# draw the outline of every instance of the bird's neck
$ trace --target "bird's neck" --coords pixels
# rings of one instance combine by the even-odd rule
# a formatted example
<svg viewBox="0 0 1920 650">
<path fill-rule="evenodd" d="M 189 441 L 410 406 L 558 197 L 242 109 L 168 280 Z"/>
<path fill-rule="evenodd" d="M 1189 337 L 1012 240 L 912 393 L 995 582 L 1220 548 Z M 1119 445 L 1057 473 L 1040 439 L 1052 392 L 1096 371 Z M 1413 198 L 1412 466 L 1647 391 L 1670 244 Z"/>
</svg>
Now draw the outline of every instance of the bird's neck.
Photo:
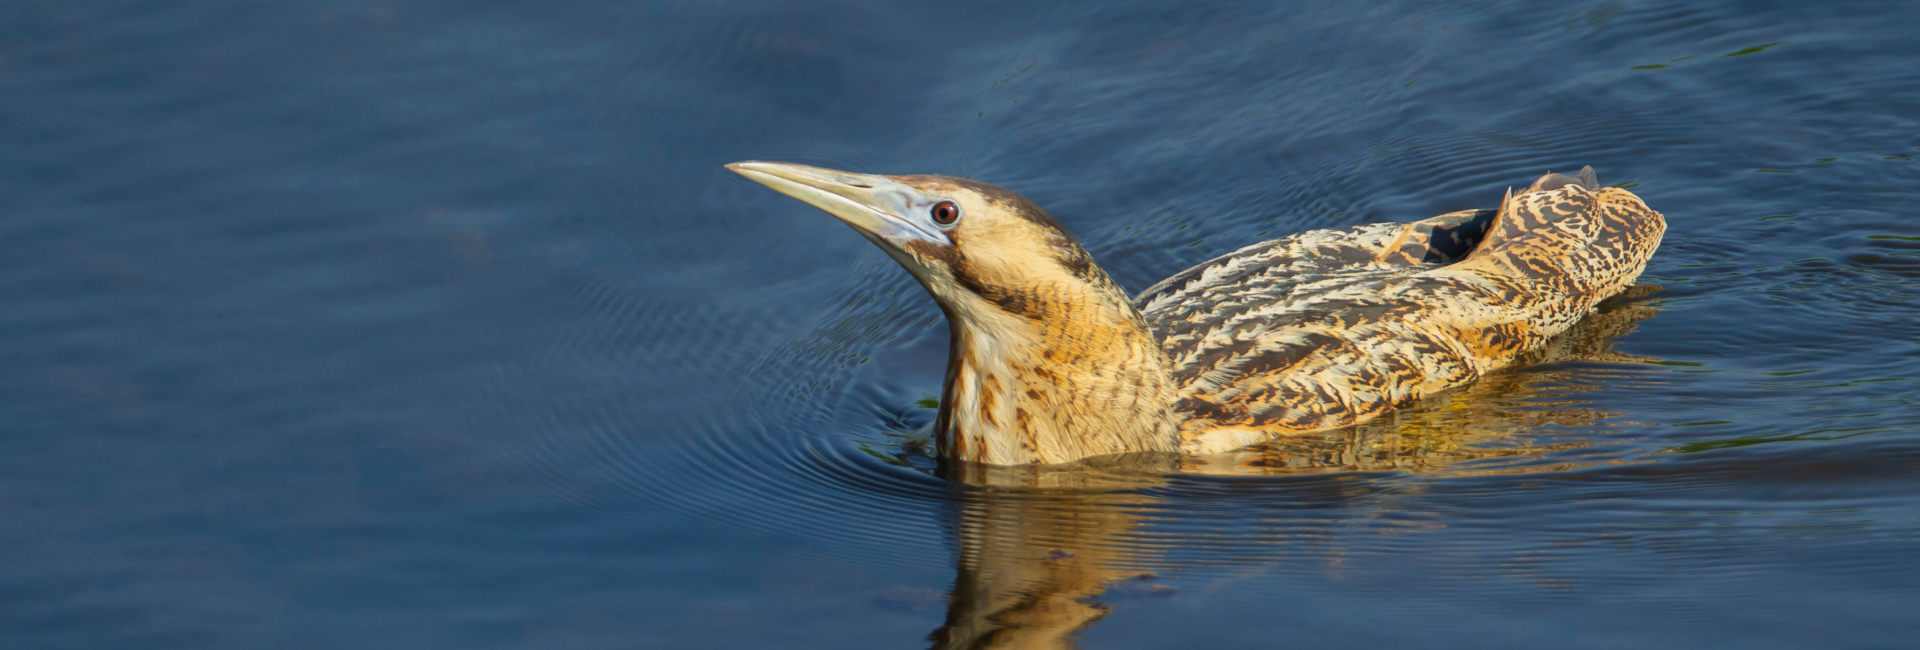
<svg viewBox="0 0 1920 650">
<path fill-rule="evenodd" d="M 1022 315 L 999 310 L 947 310 L 952 335 L 948 370 L 935 433 L 944 458 L 995 464 L 1061 463 L 1100 454 L 1177 451 L 1177 423 L 1170 408 L 1173 389 L 1164 352 L 1139 312 L 1122 295 L 1089 297 L 1069 295 L 1040 303 Z"/>
</svg>

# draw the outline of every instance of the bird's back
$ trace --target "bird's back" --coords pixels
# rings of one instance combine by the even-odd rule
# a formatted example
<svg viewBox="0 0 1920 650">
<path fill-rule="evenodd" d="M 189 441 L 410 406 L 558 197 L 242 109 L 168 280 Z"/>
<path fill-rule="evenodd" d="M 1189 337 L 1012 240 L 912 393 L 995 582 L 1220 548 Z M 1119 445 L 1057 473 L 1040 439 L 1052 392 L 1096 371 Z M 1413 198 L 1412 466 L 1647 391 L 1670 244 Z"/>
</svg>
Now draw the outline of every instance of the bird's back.
<svg viewBox="0 0 1920 650">
<path fill-rule="evenodd" d="M 1184 447 L 1195 454 L 1227 451 L 1279 433 L 1315 431 L 1350 425 L 1485 375 L 1568 328 L 1601 301 L 1633 284 L 1664 233 L 1664 219 L 1625 189 L 1599 188 L 1588 169 L 1579 178 L 1549 174 L 1494 210 L 1462 211 L 1408 224 L 1389 223 L 1307 232 L 1246 247 L 1189 269 L 1142 292 L 1135 300 L 1168 354 L 1177 391 Z"/>
</svg>

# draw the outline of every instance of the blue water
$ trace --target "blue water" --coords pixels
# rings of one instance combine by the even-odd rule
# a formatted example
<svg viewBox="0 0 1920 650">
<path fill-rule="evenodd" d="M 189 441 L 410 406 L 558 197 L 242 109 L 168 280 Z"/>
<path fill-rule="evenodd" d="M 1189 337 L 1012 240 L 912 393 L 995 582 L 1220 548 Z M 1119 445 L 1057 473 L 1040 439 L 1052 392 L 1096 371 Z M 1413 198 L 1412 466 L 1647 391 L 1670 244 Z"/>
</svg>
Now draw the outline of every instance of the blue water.
<svg viewBox="0 0 1920 650">
<path fill-rule="evenodd" d="M 0 11 L 0 586 L 0 645 L 10 648 L 875 648 L 954 646 L 1129 648 L 1909 648 L 1920 631 L 1920 72 L 1920 8 L 1901 2 L 1587 3 L 837 2 L 97 2 L 19 1 Z M 1283 233 L 1495 206 L 1505 188 L 1588 163 L 1668 216 L 1669 232 L 1638 289 L 1596 317 L 1556 356 L 1360 428 L 1273 449 L 1244 467 L 1126 467 L 1023 489 L 943 479 L 910 441 L 940 386 L 948 334 L 932 301 L 880 251 L 822 213 L 725 172 L 724 162 L 778 159 L 867 172 L 959 174 L 1013 188 L 1051 210 L 1130 291 L 1212 256 Z"/>
</svg>

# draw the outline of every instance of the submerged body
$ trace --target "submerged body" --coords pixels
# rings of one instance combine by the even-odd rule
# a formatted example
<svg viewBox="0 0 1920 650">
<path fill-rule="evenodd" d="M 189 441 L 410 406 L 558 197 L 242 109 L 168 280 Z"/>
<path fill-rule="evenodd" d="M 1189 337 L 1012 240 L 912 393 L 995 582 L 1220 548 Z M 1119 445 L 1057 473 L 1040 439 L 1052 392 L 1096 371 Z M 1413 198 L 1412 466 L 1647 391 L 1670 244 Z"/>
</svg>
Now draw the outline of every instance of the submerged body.
<svg viewBox="0 0 1920 650">
<path fill-rule="evenodd" d="M 1130 300 L 1071 236 L 1032 202 L 996 186 L 949 177 L 861 175 L 785 163 L 730 164 L 735 171 L 833 213 L 883 248 L 925 285 L 949 318 L 952 348 L 934 439 L 944 459 L 1007 465 L 1068 462 L 1095 455 L 1135 452 L 1219 453 L 1283 435 L 1349 426 L 1497 370 L 1574 324 L 1601 300 L 1631 286 L 1660 242 L 1665 220 L 1626 190 L 1599 187 L 1588 169 L 1579 178 L 1549 174 L 1493 210 L 1465 211 L 1420 221 L 1307 232 L 1242 248 L 1175 275 Z"/>
</svg>

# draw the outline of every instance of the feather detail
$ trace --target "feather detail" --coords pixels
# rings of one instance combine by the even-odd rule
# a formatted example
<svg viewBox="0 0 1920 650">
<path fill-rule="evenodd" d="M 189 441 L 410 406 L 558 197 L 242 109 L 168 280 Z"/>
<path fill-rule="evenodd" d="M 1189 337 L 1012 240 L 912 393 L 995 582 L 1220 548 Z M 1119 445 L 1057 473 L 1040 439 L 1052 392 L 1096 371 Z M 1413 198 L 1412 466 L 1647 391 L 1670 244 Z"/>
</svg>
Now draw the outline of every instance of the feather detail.
<svg viewBox="0 0 1920 650">
<path fill-rule="evenodd" d="M 1314 431 L 1353 425 L 1437 392 L 1460 386 L 1506 365 L 1568 328 L 1601 300 L 1632 286 L 1664 233 L 1664 218 L 1624 189 L 1592 189 L 1590 168 L 1579 178 L 1551 174 L 1516 195 L 1509 189 L 1498 211 L 1466 211 L 1408 224 L 1381 224 L 1303 233 L 1243 248 L 1190 269 L 1143 292 L 1136 301 L 1168 353 L 1182 425 L 1183 452 L 1225 452 L 1275 434 Z"/>
</svg>

